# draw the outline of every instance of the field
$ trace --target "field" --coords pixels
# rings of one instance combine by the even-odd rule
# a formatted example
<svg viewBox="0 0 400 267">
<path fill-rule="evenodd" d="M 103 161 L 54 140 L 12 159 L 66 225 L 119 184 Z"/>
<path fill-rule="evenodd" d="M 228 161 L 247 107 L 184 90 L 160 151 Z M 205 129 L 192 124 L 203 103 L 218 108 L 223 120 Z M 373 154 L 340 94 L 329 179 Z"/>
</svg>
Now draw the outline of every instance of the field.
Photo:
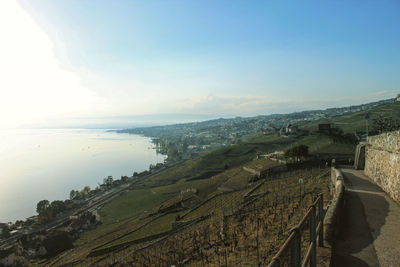
<svg viewBox="0 0 400 267">
<path fill-rule="evenodd" d="M 130 264 L 138 263 L 143 264 L 138 266 L 154 266 L 154 260 L 158 259 L 157 266 L 166 266 L 170 263 L 178 263 L 186 259 L 188 255 L 192 255 L 185 266 L 201 266 L 201 262 L 206 261 L 208 266 L 218 266 L 225 257 L 228 262 L 238 264 L 237 266 L 254 266 L 257 260 L 266 263 L 286 237 L 288 229 L 298 222 L 305 212 L 315 195 L 321 192 L 327 195 L 327 178 L 319 176 L 324 170 L 314 169 L 282 173 L 268 179 L 260 181 L 252 186 L 231 192 L 212 194 L 199 206 L 184 212 L 174 212 L 147 217 L 136 217 L 118 223 L 114 223 L 115 227 L 110 232 L 96 237 L 94 241 L 83 243 L 75 249 L 69 251 L 50 261 L 49 265 L 60 265 L 73 262 L 77 265 L 85 266 L 89 264 L 108 265 L 110 258 L 122 264 Z M 236 174 L 236 170 L 229 170 L 212 178 L 219 182 L 227 180 L 228 174 Z M 156 194 L 175 191 L 175 187 L 171 185 L 157 188 Z M 176 220 L 190 223 L 173 232 L 172 223 Z M 139 239 L 163 233 L 167 233 L 150 240 L 144 240 L 138 243 L 131 243 Z M 220 234 L 222 225 L 226 230 L 225 239 L 221 239 Z M 101 251 L 100 256 L 88 257 L 89 253 Z M 253 235 L 258 231 L 259 238 L 257 249 L 254 242 L 258 238 Z M 109 248 L 113 249 L 108 253 L 101 252 Z M 299 184 L 299 178 L 304 182 Z M 152 257 L 148 255 L 159 254 Z M 163 253 L 169 251 L 167 255 Z"/>
<path fill-rule="evenodd" d="M 174 213 L 170 213 L 159 217 L 146 224 L 142 227 L 135 231 L 118 239 L 99 248 L 100 249 L 117 245 L 127 242 L 134 241 L 146 237 L 158 234 L 172 230 L 172 226 L 171 224 L 179 213 L 178 211 Z"/>
<path fill-rule="evenodd" d="M 337 154 L 350 155 L 354 155 L 356 145 L 348 141 L 343 138 L 339 137 L 316 133 L 317 134 L 310 135 L 305 137 L 301 140 L 296 143 L 296 145 L 301 144 L 305 145 L 309 147 L 309 153 L 314 154 L 331 154 L 335 155 Z"/>
<path fill-rule="evenodd" d="M 233 191 L 238 190 L 247 186 L 250 179 L 251 179 L 252 175 L 241 167 L 237 167 L 237 168 L 231 170 L 229 174 L 229 179 L 219 187 L 219 190 L 224 191 Z"/>
<path fill-rule="evenodd" d="M 181 219 L 185 221 L 195 219 L 203 216 L 210 215 L 211 213 L 215 216 L 220 216 L 225 213 L 232 213 L 236 210 L 243 199 L 243 195 L 248 191 L 248 189 L 244 189 L 238 191 L 220 194 L 215 196 L 211 198 L 206 201 L 200 206 L 183 215 Z"/>
<path fill-rule="evenodd" d="M 322 193 L 328 197 L 328 177 L 321 174 L 327 170 L 311 170 L 288 173 L 274 180 L 265 180 L 251 192 L 247 189 L 215 196 L 199 207 L 182 216 L 180 220 L 185 221 L 196 218 L 201 218 L 198 221 L 167 236 L 141 246 L 136 244 L 102 257 L 87 258 L 83 265 L 95 262 L 99 265 L 115 264 L 117 266 L 129 265 L 134 266 L 169 266 L 173 265 L 194 266 L 257 266 L 257 262 L 265 266 L 277 251 L 289 234 L 289 229 L 298 223 L 317 194 Z M 252 193 L 246 196 L 246 192 Z M 171 213 L 171 217 L 177 215 Z M 303 182 L 299 183 L 300 178 Z M 304 242 L 309 241 L 305 238 Z"/>
</svg>

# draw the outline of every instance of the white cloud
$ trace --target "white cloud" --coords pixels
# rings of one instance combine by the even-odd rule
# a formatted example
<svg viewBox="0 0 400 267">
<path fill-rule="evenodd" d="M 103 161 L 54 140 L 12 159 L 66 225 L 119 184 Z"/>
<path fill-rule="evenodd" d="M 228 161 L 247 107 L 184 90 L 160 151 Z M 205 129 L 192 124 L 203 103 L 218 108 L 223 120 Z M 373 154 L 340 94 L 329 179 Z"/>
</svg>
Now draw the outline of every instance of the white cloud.
<svg viewBox="0 0 400 267">
<path fill-rule="evenodd" d="M 100 98 L 92 91 L 82 85 L 78 76 L 60 67 L 58 60 L 54 53 L 53 44 L 49 38 L 20 5 L 15 1 L 0 1 L 0 105 L 0 127 L 11 127 L 43 121 L 49 118 L 83 115 L 92 115 L 101 110 L 106 104 L 105 100 Z"/>
</svg>

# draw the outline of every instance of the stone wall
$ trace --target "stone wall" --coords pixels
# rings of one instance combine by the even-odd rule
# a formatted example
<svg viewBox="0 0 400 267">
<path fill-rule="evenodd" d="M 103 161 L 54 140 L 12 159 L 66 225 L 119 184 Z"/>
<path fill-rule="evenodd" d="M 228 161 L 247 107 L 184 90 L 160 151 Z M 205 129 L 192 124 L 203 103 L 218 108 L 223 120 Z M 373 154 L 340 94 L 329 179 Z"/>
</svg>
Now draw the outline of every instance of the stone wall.
<svg viewBox="0 0 400 267">
<path fill-rule="evenodd" d="M 400 202 L 400 131 L 386 133 L 376 136 L 368 137 L 366 147 L 365 174 L 373 180 L 396 201 Z"/>
<path fill-rule="evenodd" d="M 354 163 L 354 168 L 357 170 L 363 170 L 365 167 L 365 148 L 366 144 L 365 142 L 361 142 L 357 145 L 356 149 Z"/>
<path fill-rule="evenodd" d="M 335 237 L 338 234 L 339 230 L 340 221 L 342 220 L 343 206 L 344 205 L 343 198 L 345 190 L 343 177 L 342 172 L 334 167 L 331 168 L 330 192 L 333 197 L 331 202 L 325 215 L 324 222 L 324 242 L 328 247 L 332 248 L 334 243 Z"/>
</svg>

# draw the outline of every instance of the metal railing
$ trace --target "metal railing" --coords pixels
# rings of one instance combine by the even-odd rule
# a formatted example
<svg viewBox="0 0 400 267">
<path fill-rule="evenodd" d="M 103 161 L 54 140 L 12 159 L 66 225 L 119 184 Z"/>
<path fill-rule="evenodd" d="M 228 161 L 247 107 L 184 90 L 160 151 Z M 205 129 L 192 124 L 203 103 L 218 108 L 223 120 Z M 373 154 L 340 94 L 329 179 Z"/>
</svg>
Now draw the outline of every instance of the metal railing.
<svg viewBox="0 0 400 267">
<path fill-rule="evenodd" d="M 317 258 L 316 254 L 317 250 L 317 238 L 318 240 L 318 246 L 323 247 L 323 222 L 324 218 L 323 201 L 323 195 L 320 193 L 305 215 L 296 227 L 293 228 L 290 235 L 277 253 L 273 258 L 268 267 L 286 266 L 297 267 L 303 267 L 308 265 L 314 267 L 317 265 Z M 302 257 L 302 241 L 304 229 L 308 226 L 309 230 L 309 243 Z"/>
</svg>

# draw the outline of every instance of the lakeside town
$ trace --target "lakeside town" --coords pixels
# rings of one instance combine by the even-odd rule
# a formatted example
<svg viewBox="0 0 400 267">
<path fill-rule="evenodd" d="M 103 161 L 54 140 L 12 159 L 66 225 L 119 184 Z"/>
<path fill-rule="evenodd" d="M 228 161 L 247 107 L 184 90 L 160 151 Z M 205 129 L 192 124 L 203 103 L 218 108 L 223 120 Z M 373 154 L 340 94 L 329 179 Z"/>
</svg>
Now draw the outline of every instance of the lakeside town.
<svg viewBox="0 0 400 267">
<path fill-rule="evenodd" d="M 302 135 L 308 135 L 309 129 L 300 129 L 302 124 L 312 121 L 316 121 L 329 118 L 363 111 L 387 103 L 393 102 L 394 98 L 365 104 L 338 108 L 331 108 L 323 110 L 316 110 L 297 112 L 286 114 L 277 114 L 244 118 L 240 117 L 229 119 L 219 119 L 199 122 L 140 128 L 118 130 L 119 133 L 126 133 L 137 134 L 151 137 L 159 153 L 168 155 L 168 161 L 172 161 L 191 158 L 200 152 L 223 147 L 242 142 L 253 135 L 260 132 L 266 135 L 276 134 L 287 136 L 291 134 Z M 358 134 L 364 133 L 362 128 Z M 329 124 L 329 120 L 325 123 Z"/>
<path fill-rule="evenodd" d="M 327 120 L 327 114 L 322 117 L 310 117 L 309 112 L 284 115 L 280 118 L 273 118 L 276 124 L 278 120 L 282 126 L 289 121 L 286 126 L 269 128 L 270 121 L 262 126 L 263 120 L 251 118 L 247 119 L 220 120 L 160 127 L 154 127 L 119 131 L 137 134 L 143 134 L 152 137 L 157 150 L 161 153 L 166 153 L 168 157 L 165 162 L 149 166 L 149 169 L 142 172 L 135 172 L 130 176 L 123 176 L 119 179 L 115 179 L 111 176 L 104 178 L 102 183 L 94 189 L 86 186 L 80 190 L 71 190 L 70 199 L 49 201 L 44 199 L 37 204 L 37 215 L 11 223 L 0 223 L 0 229 L 1 260 L 16 256 L 23 261 L 43 257 L 52 257 L 64 251 L 72 248 L 74 241 L 78 239 L 82 233 L 95 229 L 101 222 L 101 208 L 127 191 L 145 186 L 142 182 L 148 177 L 179 164 L 184 161 L 192 159 L 206 151 L 212 151 L 218 148 L 240 144 L 247 141 L 245 137 L 254 133 L 264 137 L 277 136 L 295 140 L 316 134 L 302 127 L 302 122 L 318 121 L 315 133 L 338 137 L 352 144 L 362 140 L 363 135 L 344 133 Z M 300 145 L 299 150 L 276 151 L 267 157 L 282 162 L 292 155 L 299 155 L 303 158 L 309 155 Z M 398 98 L 364 105 L 352 109 L 348 108 L 340 109 L 343 114 L 355 113 L 398 101 Z M 172 128 L 180 128 L 176 135 L 170 134 L 162 135 L 163 131 L 170 132 Z M 214 138 L 224 142 L 217 147 Z M 299 118 L 298 114 L 307 114 L 307 119 Z M 379 127 L 379 121 L 376 116 L 375 127 Z M 257 158 L 263 156 L 257 152 Z M 187 143 L 182 147 L 182 141 Z M 258 172 L 250 169 L 251 173 Z M 220 121 L 222 125 L 216 127 Z M 205 173 L 206 176 L 215 175 Z M 321 115 L 326 113 L 318 111 Z M 335 110 L 335 115 L 339 111 Z M 201 127 L 202 131 L 197 131 Z M 233 129 L 233 133 L 228 132 Z M 398 127 L 397 123 L 394 127 Z"/>
</svg>

